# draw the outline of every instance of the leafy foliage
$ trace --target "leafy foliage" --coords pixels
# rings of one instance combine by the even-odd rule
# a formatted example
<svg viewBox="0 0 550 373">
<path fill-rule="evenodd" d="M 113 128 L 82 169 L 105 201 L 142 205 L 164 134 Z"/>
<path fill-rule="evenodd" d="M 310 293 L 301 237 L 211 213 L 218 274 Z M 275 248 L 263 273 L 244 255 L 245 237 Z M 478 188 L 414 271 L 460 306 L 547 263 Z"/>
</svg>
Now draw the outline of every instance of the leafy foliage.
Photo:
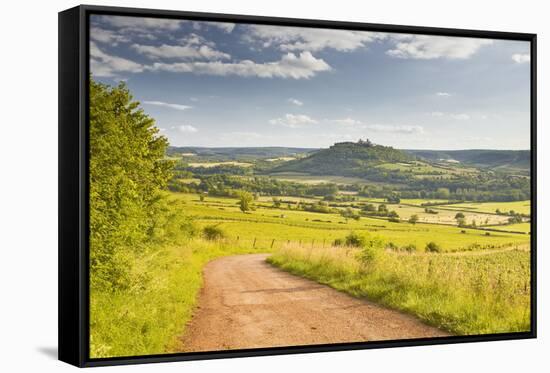
<svg viewBox="0 0 550 373">
<path fill-rule="evenodd" d="M 249 211 L 253 209 L 252 204 L 254 200 L 254 198 L 252 194 L 248 192 L 244 191 L 242 191 L 241 193 L 240 191 L 239 207 L 240 209 L 243 213 Z"/>
<path fill-rule="evenodd" d="M 344 241 L 346 246 L 350 247 L 354 247 L 361 248 L 365 246 L 367 242 L 367 238 L 363 235 L 361 235 L 355 232 L 351 232 L 346 236 Z"/>
<path fill-rule="evenodd" d="M 427 243 L 425 249 L 426 252 L 435 253 L 439 253 L 443 251 L 441 247 L 436 243 L 432 241 L 431 241 Z"/>
<path fill-rule="evenodd" d="M 90 166 L 89 171 L 90 193 L 90 263 L 92 288 L 119 290 L 129 287 L 132 256 L 144 250 L 144 243 L 163 239 L 169 215 L 169 207 L 161 192 L 166 185 L 170 177 L 171 164 L 163 159 L 168 144 L 166 138 L 158 135 L 158 129 L 154 126 L 155 122 L 139 108 L 139 103 L 134 101 L 127 87 L 122 83 L 114 88 L 91 80 L 90 87 Z"/>
<path fill-rule="evenodd" d="M 222 228 L 216 225 L 210 225 L 203 228 L 203 237 L 208 240 L 212 241 L 214 240 L 218 240 L 222 239 L 226 237 L 225 233 Z"/>
</svg>

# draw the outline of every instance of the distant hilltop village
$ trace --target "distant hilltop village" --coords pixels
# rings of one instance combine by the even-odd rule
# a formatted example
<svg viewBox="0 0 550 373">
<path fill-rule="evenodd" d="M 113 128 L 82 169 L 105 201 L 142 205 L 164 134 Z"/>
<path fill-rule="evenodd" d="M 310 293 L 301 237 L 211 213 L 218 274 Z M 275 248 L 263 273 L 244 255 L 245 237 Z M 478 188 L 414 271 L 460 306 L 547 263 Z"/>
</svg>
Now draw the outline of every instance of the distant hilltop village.
<svg viewBox="0 0 550 373">
<path fill-rule="evenodd" d="M 350 145 L 358 145 L 369 148 L 370 147 L 380 146 L 371 141 L 371 140 L 367 138 L 368 139 L 362 140 L 364 139 L 360 139 L 356 142 L 350 141 L 338 142 L 336 143 L 332 146 L 331 147 L 337 146 Z"/>
</svg>

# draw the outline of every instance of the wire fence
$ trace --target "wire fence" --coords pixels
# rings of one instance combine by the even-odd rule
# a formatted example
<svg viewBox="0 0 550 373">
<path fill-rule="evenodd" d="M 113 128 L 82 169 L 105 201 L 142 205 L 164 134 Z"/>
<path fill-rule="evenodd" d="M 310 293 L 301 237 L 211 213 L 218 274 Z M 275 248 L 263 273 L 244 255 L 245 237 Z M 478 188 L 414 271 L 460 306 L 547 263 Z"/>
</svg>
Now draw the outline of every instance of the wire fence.
<svg viewBox="0 0 550 373">
<path fill-rule="evenodd" d="M 295 240 L 267 237 L 252 237 L 254 238 L 237 236 L 235 237 L 224 238 L 223 240 L 240 246 L 247 246 L 252 248 L 273 249 L 279 249 L 287 245 L 298 245 L 304 247 L 309 247 L 313 248 L 316 247 L 323 248 L 332 246 L 333 241 L 326 239 L 305 239 Z"/>
</svg>

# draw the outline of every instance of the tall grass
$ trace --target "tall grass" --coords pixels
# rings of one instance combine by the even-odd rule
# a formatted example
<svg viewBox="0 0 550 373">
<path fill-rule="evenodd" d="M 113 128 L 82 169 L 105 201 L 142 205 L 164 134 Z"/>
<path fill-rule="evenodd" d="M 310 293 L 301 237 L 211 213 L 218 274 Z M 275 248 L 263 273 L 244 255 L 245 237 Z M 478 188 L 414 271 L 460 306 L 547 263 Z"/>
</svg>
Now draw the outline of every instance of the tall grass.
<svg viewBox="0 0 550 373">
<path fill-rule="evenodd" d="M 313 248 L 290 244 L 284 247 L 268 258 L 268 262 L 284 270 L 319 282 L 358 297 L 364 297 L 382 304 L 417 316 L 426 322 L 458 335 L 471 335 L 525 331 L 530 330 L 529 252 L 516 250 L 485 255 L 407 254 L 392 253 L 385 251 L 369 264 L 359 259 L 361 250 L 345 247 Z"/>
<path fill-rule="evenodd" d="M 259 251 L 266 252 L 267 248 L 252 249 L 250 245 L 240 245 L 234 241 L 220 240 L 209 241 L 195 237 L 180 245 L 164 246 L 147 255 L 139 255 L 132 259 L 131 273 L 133 286 L 127 289 L 113 292 L 92 289 L 90 300 L 90 356 L 94 358 L 147 355 L 166 353 L 178 349 L 179 342 L 178 338 L 183 332 L 186 323 L 190 320 L 202 282 L 202 269 L 207 262 L 215 258 L 227 255 L 251 253 Z"/>
</svg>

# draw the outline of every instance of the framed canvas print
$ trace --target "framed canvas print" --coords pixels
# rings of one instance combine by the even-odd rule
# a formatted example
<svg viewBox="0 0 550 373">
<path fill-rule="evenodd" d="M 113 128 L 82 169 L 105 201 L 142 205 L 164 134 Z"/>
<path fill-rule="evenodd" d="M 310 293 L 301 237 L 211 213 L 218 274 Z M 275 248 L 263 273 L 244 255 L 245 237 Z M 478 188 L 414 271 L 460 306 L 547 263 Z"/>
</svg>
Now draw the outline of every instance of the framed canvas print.
<svg viewBox="0 0 550 373">
<path fill-rule="evenodd" d="M 535 144 L 536 92 L 536 35 L 528 34 L 138 9 L 81 6 L 59 13 L 59 358 L 73 365 L 90 366 L 530 338 L 536 337 L 536 167 Z"/>
</svg>

